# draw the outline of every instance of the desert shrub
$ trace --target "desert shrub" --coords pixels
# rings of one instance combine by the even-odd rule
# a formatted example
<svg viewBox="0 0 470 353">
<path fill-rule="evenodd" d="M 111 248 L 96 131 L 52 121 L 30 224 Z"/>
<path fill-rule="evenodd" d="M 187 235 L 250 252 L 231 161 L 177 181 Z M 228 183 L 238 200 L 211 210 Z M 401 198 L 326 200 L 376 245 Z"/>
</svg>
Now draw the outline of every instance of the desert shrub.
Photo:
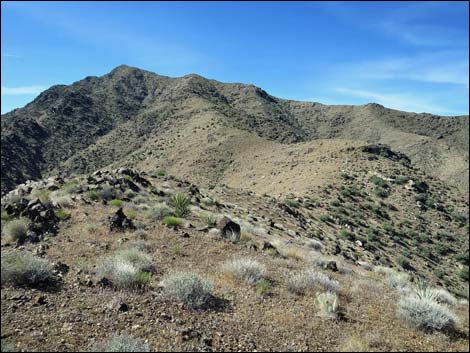
<svg viewBox="0 0 470 353">
<path fill-rule="evenodd" d="M 249 284 L 253 284 L 257 283 L 265 277 L 266 271 L 266 267 L 258 262 L 254 260 L 245 258 L 241 258 L 237 259 L 234 259 L 225 263 L 223 269 L 227 272 Z"/>
<path fill-rule="evenodd" d="M 146 240 L 148 236 L 148 233 L 143 229 L 137 229 L 134 233 L 134 234 L 136 238 L 142 240 Z"/>
<path fill-rule="evenodd" d="M 331 222 L 332 220 L 330 216 L 328 215 L 321 215 L 319 218 L 321 221 L 327 223 L 327 222 Z"/>
<path fill-rule="evenodd" d="M 385 275 L 385 280 L 388 286 L 393 289 L 403 292 L 409 291 L 410 283 L 408 274 L 402 272 L 398 272 L 391 268 L 381 266 L 377 266 L 374 270 L 376 272 Z"/>
<path fill-rule="evenodd" d="M 189 272 L 176 272 L 168 275 L 164 278 L 161 284 L 165 295 L 170 298 L 181 302 L 185 305 L 191 308 L 195 308 L 203 306 L 208 302 L 212 295 L 213 290 L 213 286 L 211 282 L 197 274 Z"/>
<path fill-rule="evenodd" d="M 127 217 L 131 219 L 135 219 L 137 215 L 137 211 L 134 209 L 127 209 L 125 213 Z"/>
<path fill-rule="evenodd" d="M 142 195 L 136 195 L 138 196 L 134 197 L 132 201 L 133 203 L 138 205 L 143 204 L 148 200 L 148 198 Z"/>
<path fill-rule="evenodd" d="M 469 257 L 469 253 L 468 251 L 465 253 L 459 254 L 456 256 L 456 260 L 465 265 L 469 265 L 470 264 Z"/>
<path fill-rule="evenodd" d="M 299 201 L 292 199 L 285 199 L 284 202 L 287 206 L 294 208 L 299 208 L 300 206 L 300 205 Z"/>
<path fill-rule="evenodd" d="M 110 201 L 109 200 L 109 205 L 117 207 L 121 207 L 123 203 L 122 200 L 118 199 L 114 199 Z"/>
<path fill-rule="evenodd" d="M 6 236 L 11 240 L 19 243 L 23 243 L 27 237 L 27 233 L 31 225 L 31 221 L 24 217 L 12 220 L 6 224 L 3 231 Z"/>
<path fill-rule="evenodd" d="M 336 294 L 329 292 L 325 292 L 327 293 L 322 293 L 317 295 L 315 302 L 319 310 L 321 315 L 328 318 L 336 318 L 337 314 L 338 306 L 338 298 Z"/>
<path fill-rule="evenodd" d="M 201 215 L 201 219 L 210 227 L 215 227 L 217 223 L 217 220 L 215 216 L 211 214 L 207 213 Z"/>
<path fill-rule="evenodd" d="M 137 195 L 133 190 L 129 189 L 124 192 L 124 196 L 130 199 L 134 198 Z"/>
<path fill-rule="evenodd" d="M 433 290 L 435 299 L 438 303 L 445 304 L 450 306 L 454 306 L 458 304 L 458 300 L 450 293 L 447 290 L 443 289 L 435 289 Z"/>
<path fill-rule="evenodd" d="M 407 183 L 410 180 L 409 177 L 401 175 L 397 177 L 394 181 L 395 183 L 399 185 L 403 185 Z"/>
<path fill-rule="evenodd" d="M 88 193 L 88 198 L 89 196 L 90 200 L 94 201 L 98 200 L 100 196 L 99 195 L 97 191 L 95 190 L 90 190 Z"/>
<path fill-rule="evenodd" d="M 133 289 L 146 287 L 150 280 L 150 274 L 149 272 L 152 268 L 151 257 L 135 248 L 131 248 L 119 251 L 104 261 L 98 268 L 98 276 L 107 278 L 117 288 L 128 288 Z"/>
<path fill-rule="evenodd" d="M 115 199 L 117 194 L 115 188 L 109 185 L 103 185 L 101 189 L 97 191 L 97 192 L 99 196 L 102 200 L 109 201 Z"/>
<path fill-rule="evenodd" d="M 352 233 L 348 231 L 343 229 L 344 230 L 341 230 L 339 234 L 341 238 L 345 239 L 346 240 L 354 241 L 355 239 L 355 235 Z"/>
<path fill-rule="evenodd" d="M 372 175 L 369 180 L 375 185 L 382 188 L 386 188 L 388 187 L 388 183 L 382 178 L 375 175 Z"/>
<path fill-rule="evenodd" d="M 79 192 L 81 187 L 79 181 L 77 180 L 73 180 L 66 182 L 63 186 L 63 188 L 64 192 L 70 194 Z"/>
<path fill-rule="evenodd" d="M 408 259 L 406 257 L 402 256 L 398 256 L 397 261 L 397 262 L 401 267 L 405 269 L 409 269 L 410 267 L 410 263 Z"/>
<path fill-rule="evenodd" d="M 72 208 L 74 207 L 74 203 L 71 197 L 67 195 L 52 195 L 51 198 L 52 203 L 55 207 L 68 208 Z"/>
<path fill-rule="evenodd" d="M 317 251 L 319 251 L 321 250 L 323 245 L 322 245 L 321 241 L 314 239 L 310 239 L 310 240 L 306 242 L 306 246 Z"/>
<path fill-rule="evenodd" d="M 182 225 L 183 224 L 183 220 L 179 218 L 173 217 L 166 217 L 163 219 L 163 223 L 167 226 L 172 228 L 176 228 Z"/>
<path fill-rule="evenodd" d="M 156 175 L 162 177 L 166 175 L 166 171 L 164 170 L 158 170 L 156 173 Z"/>
<path fill-rule="evenodd" d="M 145 343 L 142 339 L 138 338 L 125 334 L 121 334 L 117 335 L 113 335 L 110 339 L 97 344 L 93 346 L 90 350 L 92 352 L 150 352 L 151 350 L 148 344 Z"/>
<path fill-rule="evenodd" d="M 413 288 L 413 293 L 417 298 L 422 299 L 436 300 L 436 294 L 434 290 L 428 286 L 427 282 L 423 281 L 425 280 L 418 279 L 416 282 L 415 286 Z"/>
<path fill-rule="evenodd" d="M 13 219 L 13 216 L 8 214 L 6 211 L 2 210 L 1 213 L 1 222 L 4 223 L 2 222 L 7 222 Z"/>
<path fill-rule="evenodd" d="M 298 294 L 305 294 L 307 291 L 313 289 L 316 285 L 330 292 L 334 292 L 335 293 L 339 291 L 339 283 L 334 279 L 320 272 L 318 272 L 312 269 L 308 269 L 297 273 L 289 277 L 287 284 L 290 292 Z"/>
<path fill-rule="evenodd" d="M 177 193 L 173 195 L 170 199 L 170 205 L 174 208 L 174 212 L 176 217 L 183 218 L 189 215 L 190 211 L 189 207 L 190 203 L 190 201 L 187 195 L 181 192 L 177 192 Z"/>
<path fill-rule="evenodd" d="M 206 206 L 211 206 L 215 205 L 215 200 L 210 197 L 204 197 L 201 201 L 201 203 L 205 205 Z"/>
<path fill-rule="evenodd" d="M 14 345 L 11 343 L 3 342 L 2 340 L 1 345 L 1 352 L 15 352 L 17 351 Z"/>
<path fill-rule="evenodd" d="M 257 291 L 260 295 L 264 295 L 270 292 L 272 285 L 271 281 L 270 281 L 266 279 L 261 279 L 257 284 L 256 289 L 257 287 Z"/>
<path fill-rule="evenodd" d="M 52 265 L 46 260 L 35 256 L 28 252 L 12 252 L 1 255 L 1 283 L 10 283 L 17 286 L 25 286 L 34 287 L 53 283 L 55 278 Z"/>
<path fill-rule="evenodd" d="M 54 211 L 55 214 L 59 220 L 63 221 L 69 218 L 70 218 L 70 214 L 63 209 L 58 209 Z"/>
<path fill-rule="evenodd" d="M 165 204 L 163 202 L 162 204 L 158 204 L 153 207 L 148 211 L 147 210 L 147 215 L 150 219 L 158 221 L 164 219 L 164 218 L 169 216 L 173 216 L 174 214 L 173 210 Z"/>
<path fill-rule="evenodd" d="M 381 198 L 385 198 L 389 196 L 389 191 L 386 189 L 382 187 L 376 187 L 374 190 L 375 195 Z"/>
<path fill-rule="evenodd" d="M 457 321 L 456 316 L 445 306 L 441 305 L 432 299 L 424 298 L 420 298 L 415 295 L 412 295 L 401 298 L 398 305 L 398 315 L 409 324 L 420 329 L 435 330 L 439 330 L 450 329 L 454 327 Z"/>
<path fill-rule="evenodd" d="M 468 282 L 469 280 L 469 267 L 467 266 L 463 268 L 459 273 L 459 277 L 464 281 Z"/>
<path fill-rule="evenodd" d="M 415 200 L 419 202 L 425 203 L 429 196 L 427 193 L 420 193 L 415 196 Z"/>
</svg>

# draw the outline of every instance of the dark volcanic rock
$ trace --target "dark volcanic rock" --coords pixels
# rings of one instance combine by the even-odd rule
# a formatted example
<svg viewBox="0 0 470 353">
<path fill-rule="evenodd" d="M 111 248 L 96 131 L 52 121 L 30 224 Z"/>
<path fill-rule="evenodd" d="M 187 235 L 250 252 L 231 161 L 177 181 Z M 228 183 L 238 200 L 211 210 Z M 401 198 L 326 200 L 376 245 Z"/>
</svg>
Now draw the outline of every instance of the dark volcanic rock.
<svg viewBox="0 0 470 353">
<path fill-rule="evenodd" d="M 221 232 L 221 236 L 226 239 L 234 241 L 238 241 L 240 238 L 240 232 L 241 230 L 239 225 L 231 220 L 227 217 L 225 217 L 221 219 L 217 225 L 217 230 L 218 228 Z"/>
<path fill-rule="evenodd" d="M 131 219 L 128 218 L 124 213 L 122 208 L 119 208 L 114 215 L 110 217 L 110 231 L 117 230 L 135 229 L 135 227 Z"/>
</svg>

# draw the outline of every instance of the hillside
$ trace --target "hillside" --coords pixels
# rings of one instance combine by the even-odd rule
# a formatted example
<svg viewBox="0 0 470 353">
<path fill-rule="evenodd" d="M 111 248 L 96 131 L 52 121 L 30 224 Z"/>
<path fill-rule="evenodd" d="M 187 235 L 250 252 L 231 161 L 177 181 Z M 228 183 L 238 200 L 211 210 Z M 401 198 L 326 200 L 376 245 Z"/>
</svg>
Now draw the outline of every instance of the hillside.
<svg viewBox="0 0 470 353">
<path fill-rule="evenodd" d="M 328 158 L 329 150 L 317 148 L 318 141 L 327 140 L 335 148 L 342 148 L 350 140 L 359 143 L 382 143 L 390 145 L 393 150 L 406 154 L 414 165 L 432 176 L 438 177 L 468 193 L 468 164 L 469 116 L 447 118 L 426 114 L 406 113 L 385 108 L 376 104 L 361 106 L 328 106 L 317 103 L 288 101 L 273 97 L 261 89 L 251 85 L 222 83 L 195 75 L 171 78 L 122 65 L 103 77 L 88 77 L 69 86 L 54 86 L 44 92 L 28 105 L 2 116 L 2 194 L 28 179 L 36 179 L 60 172 L 68 174 L 90 172 L 113 164 L 153 168 L 177 169 L 182 175 L 205 185 L 213 183 L 227 183 L 236 187 L 246 185 L 246 181 L 232 174 L 253 174 L 254 179 L 261 175 L 242 164 L 252 158 L 255 165 L 265 162 L 267 170 L 272 171 L 279 164 L 290 162 L 290 158 L 271 159 L 271 150 L 298 149 L 313 150 L 316 157 Z M 293 177 L 303 174 L 305 165 L 298 163 L 300 170 L 294 170 Z M 268 182 L 278 182 L 274 176 L 264 175 Z M 254 157 L 250 145 L 260 149 Z M 314 178 L 311 183 L 321 182 Z"/>
<path fill-rule="evenodd" d="M 359 149 L 350 149 L 349 156 L 356 164 L 376 172 L 367 174 L 353 167 L 344 170 L 342 178 L 299 197 L 279 198 L 222 186 L 207 190 L 181 179 L 161 172 L 152 176 L 125 168 L 65 179 L 59 177 L 20 186 L 2 200 L 2 341 L 22 350 L 84 351 L 120 332 L 141 338 L 154 351 L 314 350 L 321 351 L 468 350 L 468 301 L 457 301 L 453 296 L 468 298 L 468 220 L 462 215 L 467 206 L 456 198 L 456 193 L 438 181 L 421 182 L 418 174 L 396 155 L 387 158 Z M 397 300 L 411 290 L 419 277 L 430 286 L 447 289 L 454 293 L 444 296 L 458 318 L 457 326 L 448 332 L 430 333 L 411 326 L 397 315 Z M 190 270 L 208 278 L 214 286 L 213 297 L 205 309 L 192 309 L 168 299 L 161 281 L 173 272 Z M 126 249 L 138 249 L 151 264 L 150 277 L 142 288 L 113 288 L 116 278 L 103 279 L 103 261 Z M 7 281 L 19 281 L 17 277 L 11 277 L 7 257 L 24 251 L 52 262 L 55 279 L 33 289 Z M 267 269 L 261 282 L 245 283 L 228 272 L 223 265 L 234 258 L 253 262 Z M 177 191 L 191 196 L 190 211 L 181 223 L 170 225 L 164 216 L 172 212 L 168 206 Z M 322 286 L 338 293 L 339 308 L 333 319 L 322 315 L 314 298 L 322 291 Z M 23 243 L 12 242 L 10 224 L 19 213 L 36 221 Z M 225 215 L 241 226 L 240 238 L 227 240 L 215 225 Z M 309 289 L 303 281 L 302 272 L 309 269 L 326 277 Z M 121 229 L 112 229 L 119 206 L 131 221 Z M 425 188 L 428 200 L 418 207 L 415 201 Z M 387 196 L 377 193 L 378 186 L 387 190 Z M 467 277 L 462 277 L 466 265 Z M 48 313 L 55 312 L 54 320 Z"/>
<path fill-rule="evenodd" d="M 173 79 L 122 65 L 103 77 L 89 77 L 72 85 L 51 87 L 27 106 L 2 116 L 2 161 L 1 240 L 2 258 L 1 311 L 2 351 L 469 351 L 469 317 L 468 116 L 449 118 L 391 110 L 373 103 L 363 106 L 336 106 L 281 100 L 252 85 L 222 83 L 193 75 Z"/>
</svg>

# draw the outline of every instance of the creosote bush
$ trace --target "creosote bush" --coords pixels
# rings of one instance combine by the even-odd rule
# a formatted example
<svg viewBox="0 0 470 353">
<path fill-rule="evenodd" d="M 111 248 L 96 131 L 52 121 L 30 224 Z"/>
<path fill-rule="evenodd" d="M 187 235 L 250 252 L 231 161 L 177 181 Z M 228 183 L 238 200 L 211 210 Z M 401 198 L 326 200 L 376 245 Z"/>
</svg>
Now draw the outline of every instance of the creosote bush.
<svg viewBox="0 0 470 353">
<path fill-rule="evenodd" d="M 208 302 L 212 295 L 213 290 L 213 286 L 210 281 L 195 273 L 187 272 L 174 272 L 164 277 L 161 283 L 165 296 L 171 299 L 176 300 L 191 308 L 198 308 L 204 306 Z"/>
<path fill-rule="evenodd" d="M 151 350 L 148 344 L 145 343 L 142 339 L 138 338 L 125 334 L 121 334 L 117 335 L 113 335 L 109 340 L 96 344 L 89 350 L 92 352 L 150 352 Z"/>
<path fill-rule="evenodd" d="M 55 280 L 55 278 L 52 265 L 46 260 L 35 256 L 28 252 L 23 251 L 21 252 L 12 252 L 1 255 L 1 282 L 15 285 L 16 286 L 23 286 L 34 287 L 43 285 L 52 284 Z"/>
<path fill-rule="evenodd" d="M 21 218 L 10 220 L 5 226 L 3 230 L 4 234 L 11 240 L 19 243 L 23 243 L 27 237 L 27 233 L 31 225 L 31 221 L 28 218 L 22 217 Z"/>
<path fill-rule="evenodd" d="M 174 212 L 176 217 L 183 218 L 189 215 L 190 211 L 189 207 L 190 203 L 190 201 L 187 195 L 181 192 L 177 192 L 177 193 L 173 195 L 170 199 L 170 205 L 174 208 Z"/>
<path fill-rule="evenodd" d="M 266 273 L 266 267 L 262 264 L 257 261 L 251 259 L 243 258 L 234 259 L 225 263 L 223 266 L 223 271 L 227 272 L 249 284 L 255 284 L 262 280 Z"/>
</svg>

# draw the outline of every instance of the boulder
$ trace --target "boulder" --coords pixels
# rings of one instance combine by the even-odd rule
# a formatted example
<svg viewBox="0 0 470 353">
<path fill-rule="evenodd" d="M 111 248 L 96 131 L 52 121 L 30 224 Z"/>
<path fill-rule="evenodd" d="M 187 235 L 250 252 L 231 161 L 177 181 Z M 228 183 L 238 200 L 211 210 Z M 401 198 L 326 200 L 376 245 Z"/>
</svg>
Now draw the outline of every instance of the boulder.
<svg viewBox="0 0 470 353">
<path fill-rule="evenodd" d="M 124 213 L 122 208 L 119 208 L 114 215 L 110 217 L 110 231 L 117 230 L 135 229 L 135 227 L 131 219 L 128 218 Z"/>
<path fill-rule="evenodd" d="M 221 232 L 220 234 L 223 238 L 234 241 L 239 241 L 240 237 L 240 231 L 241 233 L 240 225 L 237 224 L 227 217 L 223 217 L 218 223 L 217 225 L 217 229 Z"/>
</svg>

